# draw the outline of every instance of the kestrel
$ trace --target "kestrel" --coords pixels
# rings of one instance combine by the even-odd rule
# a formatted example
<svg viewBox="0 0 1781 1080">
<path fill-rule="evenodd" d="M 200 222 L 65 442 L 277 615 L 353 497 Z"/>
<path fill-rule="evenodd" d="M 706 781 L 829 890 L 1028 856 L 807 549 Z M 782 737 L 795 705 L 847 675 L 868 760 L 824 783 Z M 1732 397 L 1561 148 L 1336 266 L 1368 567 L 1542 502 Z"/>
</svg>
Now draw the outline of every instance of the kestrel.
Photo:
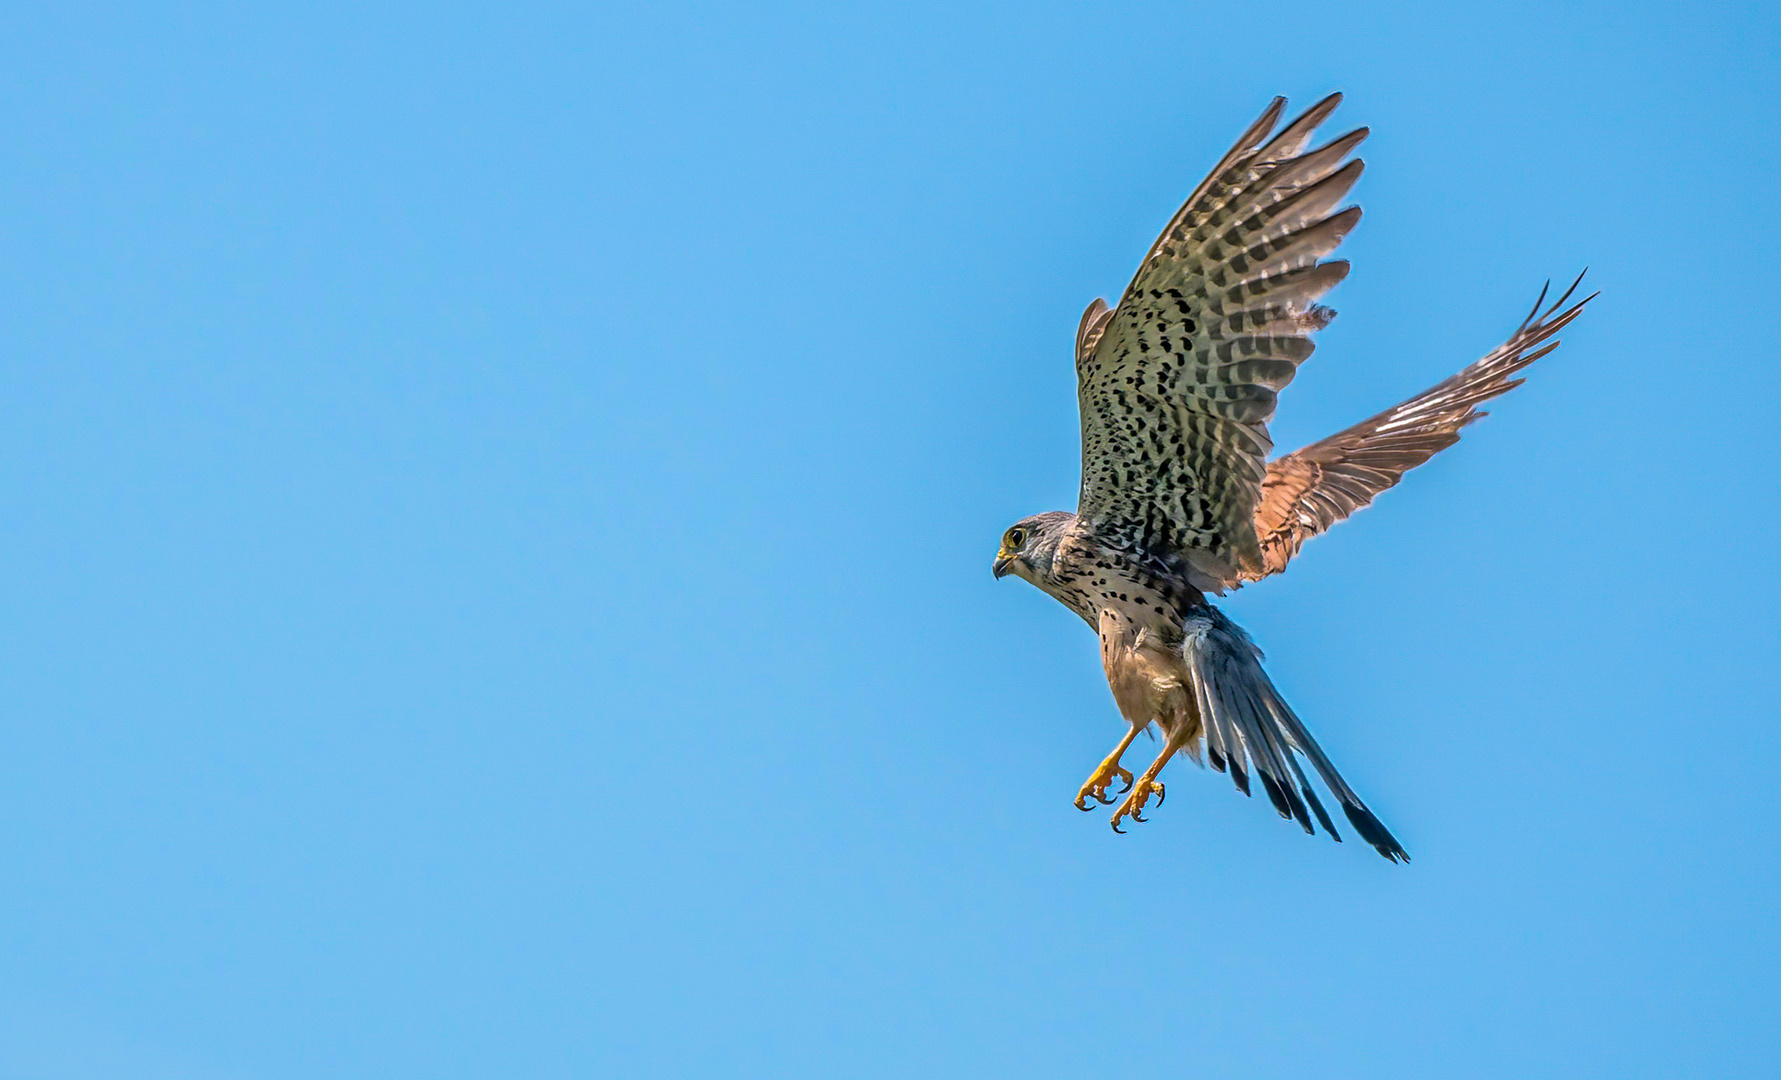
<svg viewBox="0 0 1781 1080">
<path fill-rule="evenodd" d="M 1005 532 L 992 570 L 1021 577 L 1062 602 L 1098 632 L 1106 676 L 1129 730 L 1079 790 L 1075 805 L 1114 804 L 1107 790 L 1116 776 L 1126 785 L 1111 825 L 1141 816 L 1151 797 L 1164 801 L 1160 772 L 1178 751 L 1228 773 L 1246 796 L 1253 773 L 1279 813 L 1314 834 L 1313 818 L 1339 843 L 1339 836 L 1296 759 L 1307 758 L 1360 836 L 1389 861 L 1409 860 L 1401 844 L 1350 788 L 1263 671 L 1259 648 L 1205 597 L 1278 573 L 1307 541 L 1366 505 L 1409 470 L 1459 440 L 1459 430 L 1484 414 L 1476 406 L 1521 384 L 1513 375 L 1557 347 L 1553 335 L 1573 320 L 1592 296 L 1564 308 L 1581 279 L 1548 307 L 1544 289 L 1529 315 L 1503 345 L 1433 388 L 1356 425 L 1271 462 L 1268 429 L 1278 394 L 1314 350 L 1309 336 L 1334 316 L 1315 302 L 1349 273 L 1347 261 L 1323 261 L 1359 220 L 1358 206 L 1334 211 L 1364 167 L 1349 155 L 1369 133 L 1364 127 L 1306 152 L 1312 134 L 1342 100 L 1335 93 L 1274 134 L 1285 103 L 1277 98 L 1195 190 L 1149 251 L 1115 309 L 1096 299 L 1083 314 L 1075 345 L 1082 433 L 1082 479 L 1077 513 L 1050 512 L 1023 519 Z M 1164 738 L 1161 752 L 1137 779 L 1119 761 L 1137 734 L 1155 724 Z"/>
</svg>

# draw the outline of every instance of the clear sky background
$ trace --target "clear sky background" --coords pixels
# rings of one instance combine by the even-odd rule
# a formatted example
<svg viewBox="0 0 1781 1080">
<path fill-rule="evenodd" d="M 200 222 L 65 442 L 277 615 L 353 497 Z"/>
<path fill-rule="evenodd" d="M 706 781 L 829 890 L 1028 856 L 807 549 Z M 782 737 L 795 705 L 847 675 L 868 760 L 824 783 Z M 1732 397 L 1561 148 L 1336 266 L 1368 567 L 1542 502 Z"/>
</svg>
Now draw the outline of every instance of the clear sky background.
<svg viewBox="0 0 1781 1080">
<path fill-rule="evenodd" d="M 0 656 L 0 1076 L 65 1078 L 1395 1078 L 1775 1076 L 1777 1029 L 1778 469 L 1776 6 L 1232 5 L 292 5 L 15 5 L 0 50 L 6 208 L 0 232 Z M 1351 276 L 1274 429 L 1283 450 L 1322 436 L 1437 381 L 1501 341 L 1541 287 L 1587 266 L 1603 296 L 1467 440 L 1225 608 L 1267 648 L 1271 674 L 1416 861 L 1393 867 L 1362 845 L 1309 838 L 1216 775 L 1174 766 L 1166 808 L 1122 838 L 1069 800 L 1120 731 L 1090 632 L 1051 599 L 988 570 L 1000 531 L 1029 512 L 1073 505 L 1078 472 L 1071 338 L 1085 302 L 1118 293 L 1159 226 L 1273 94 L 1302 107 L 1335 88 L 1349 95 L 1329 131 L 1372 125 Z"/>
</svg>

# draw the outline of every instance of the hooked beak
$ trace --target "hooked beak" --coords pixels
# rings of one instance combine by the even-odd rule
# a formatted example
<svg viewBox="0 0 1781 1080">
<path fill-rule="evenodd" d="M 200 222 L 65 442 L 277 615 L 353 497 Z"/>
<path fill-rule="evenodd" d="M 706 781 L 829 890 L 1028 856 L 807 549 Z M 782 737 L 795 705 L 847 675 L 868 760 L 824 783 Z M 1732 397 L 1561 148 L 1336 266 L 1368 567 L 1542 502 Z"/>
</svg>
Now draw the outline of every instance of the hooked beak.
<svg viewBox="0 0 1781 1080">
<path fill-rule="evenodd" d="M 1008 572 L 1010 566 L 1014 559 L 1014 556 L 1001 556 L 996 559 L 992 565 L 992 570 L 995 578 L 999 579 L 1005 576 Z"/>
</svg>

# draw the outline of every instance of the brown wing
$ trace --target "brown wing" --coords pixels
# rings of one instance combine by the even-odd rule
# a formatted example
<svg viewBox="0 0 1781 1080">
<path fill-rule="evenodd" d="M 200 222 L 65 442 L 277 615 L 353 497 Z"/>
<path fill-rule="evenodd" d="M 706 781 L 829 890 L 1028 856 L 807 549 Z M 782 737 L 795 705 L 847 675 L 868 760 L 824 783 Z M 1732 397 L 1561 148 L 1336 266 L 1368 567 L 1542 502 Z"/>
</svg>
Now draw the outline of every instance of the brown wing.
<svg viewBox="0 0 1781 1080">
<path fill-rule="evenodd" d="M 1595 293 L 1554 316 L 1576 290 L 1582 275 L 1561 298 L 1541 312 L 1548 291 L 1543 289 L 1527 319 L 1504 344 L 1480 360 L 1427 391 L 1339 433 L 1268 464 L 1254 523 L 1263 551 L 1262 570 L 1240 575 L 1247 582 L 1280 572 L 1307 540 L 1369 504 L 1376 495 L 1398 483 L 1403 474 L 1459 440 L 1461 428 L 1486 414 L 1475 407 L 1514 388 L 1524 380 L 1509 377 L 1555 349 L 1560 342 L 1547 340 L 1574 319 Z"/>
<path fill-rule="evenodd" d="M 1284 102 L 1278 99 L 1248 130 L 1164 229 L 1114 310 L 1091 304 L 1079 329 L 1077 361 L 1082 428 L 1083 477 L 1078 514 L 1106 543 L 1185 559 L 1199 588 L 1212 588 L 1262 564 L 1253 522 L 1270 448 L 1265 424 L 1273 414 L 1276 394 L 1313 350 L 1308 338 L 1329 316 L 1314 302 L 1348 272 L 1345 261 L 1321 263 L 1359 219 L 1358 207 L 1332 212 L 1361 174 L 1361 162 L 1345 160 L 1367 133 L 1362 128 L 1315 150 L 1305 151 L 1314 131 L 1341 100 L 1334 94 L 1276 133 Z"/>
</svg>

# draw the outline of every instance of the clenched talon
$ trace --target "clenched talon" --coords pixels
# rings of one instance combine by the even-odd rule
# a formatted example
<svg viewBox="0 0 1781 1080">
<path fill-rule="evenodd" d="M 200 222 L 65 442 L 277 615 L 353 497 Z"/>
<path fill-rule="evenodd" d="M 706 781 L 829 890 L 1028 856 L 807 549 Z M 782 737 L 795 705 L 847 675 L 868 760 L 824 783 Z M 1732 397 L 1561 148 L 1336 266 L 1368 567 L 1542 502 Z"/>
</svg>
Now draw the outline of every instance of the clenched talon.
<svg viewBox="0 0 1781 1080">
<path fill-rule="evenodd" d="M 1111 824 L 1115 832 L 1123 833 L 1119 826 L 1121 820 L 1128 817 L 1135 822 L 1142 823 L 1148 821 L 1142 814 L 1152 794 L 1156 794 L 1158 806 L 1162 803 L 1164 788 L 1162 783 L 1152 780 L 1138 781 L 1113 816 Z"/>
<path fill-rule="evenodd" d="M 1102 763 L 1079 791 L 1074 804 L 1080 810 L 1087 811 L 1093 808 L 1086 803 L 1091 796 L 1102 805 L 1112 805 L 1116 799 L 1108 794 L 1108 789 L 1114 777 L 1120 778 L 1125 784 L 1119 795 L 1130 791 L 1134 782 L 1133 774 L 1117 764 L 1117 757 L 1112 757 Z"/>
</svg>

